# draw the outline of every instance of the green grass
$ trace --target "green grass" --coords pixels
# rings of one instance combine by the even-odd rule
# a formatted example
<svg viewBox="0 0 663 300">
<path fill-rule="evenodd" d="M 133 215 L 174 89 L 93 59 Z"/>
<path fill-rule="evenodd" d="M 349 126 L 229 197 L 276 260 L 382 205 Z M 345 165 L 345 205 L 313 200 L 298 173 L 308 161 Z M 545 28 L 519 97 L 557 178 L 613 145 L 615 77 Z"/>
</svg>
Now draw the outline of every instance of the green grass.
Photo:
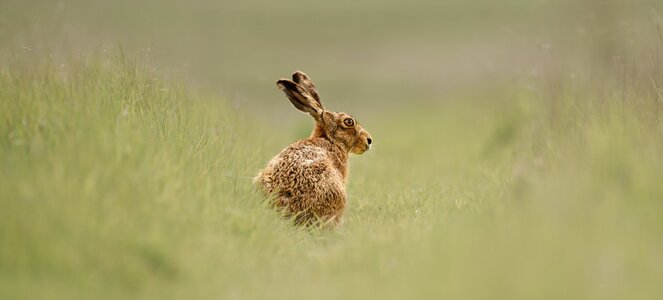
<svg viewBox="0 0 663 300">
<path fill-rule="evenodd" d="M 409 1 L 274 2 L 172 1 L 0 0 L 0 299 L 421 299 L 663 299 L 663 154 L 663 2 L 657 1 Z M 373 134 L 374 146 L 367 154 L 352 157 L 345 224 L 336 230 L 297 228 L 279 217 L 254 190 L 250 180 L 280 149 L 311 132 L 311 118 L 296 111 L 273 84 L 298 68 L 313 76 L 327 108 L 351 113 Z M 127 51 L 110 51 L 119 44 Z"/>
<path fill-rule="evenodd" d="M 612 89 L 614 97 L 603 97 L 592 88 L 570 88 L 556 98 L 519 87 L 439 103 L 358 117 L 375 138 L 375 148 L 364 155 L 352 158 L 345 225 L 336 231 L 296 228 L 268 208 L 251 186 L 251 177 L 286 144 L 306 134 L 288 124 L 267 126 L 260 115 L 248 116 L 215 97 L 198 94 L 126 57 L 99 55 L 90 59 L 74 58 L 62 66 L 49 61 L 3 67 L 0 74 L 0 299 L 116 299 L 120 298 L 197 299 L 381 298 L 598 299 L 657 299 L 663 295 L 660 280 L 663 276 L 663 133 L 661 97 L 624 86 Z M 308 126 L 307 116 L 293 112 L 292 116 Z"/>
</svg>

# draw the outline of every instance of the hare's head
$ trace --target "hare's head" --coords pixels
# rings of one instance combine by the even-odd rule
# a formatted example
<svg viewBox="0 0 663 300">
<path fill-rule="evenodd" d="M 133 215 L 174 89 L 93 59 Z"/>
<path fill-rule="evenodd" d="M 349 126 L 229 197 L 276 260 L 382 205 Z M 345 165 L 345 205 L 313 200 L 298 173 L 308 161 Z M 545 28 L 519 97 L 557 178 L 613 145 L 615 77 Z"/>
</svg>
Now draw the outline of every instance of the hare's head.
<svg viewBox="0 0 663 300">
<path fill-rule="evenodd" d="M 287 96 L 293 105 L 298 109 L 303 112 L 309 113 L 316 121 L 316 126 L 313 133 L 313 137 L 323 137 L 345 150 L 352 153 L 361 154 L 368 150 L 372 141 L 371 135 L 351 116 L 345 113 L 327 111 L 321 103 L 319 95 L 311 79 L 304 72 L 297 71 L 292 76 L 293 80 L 281 79 L 277 81 L 277 85 Z"/>
</svg>

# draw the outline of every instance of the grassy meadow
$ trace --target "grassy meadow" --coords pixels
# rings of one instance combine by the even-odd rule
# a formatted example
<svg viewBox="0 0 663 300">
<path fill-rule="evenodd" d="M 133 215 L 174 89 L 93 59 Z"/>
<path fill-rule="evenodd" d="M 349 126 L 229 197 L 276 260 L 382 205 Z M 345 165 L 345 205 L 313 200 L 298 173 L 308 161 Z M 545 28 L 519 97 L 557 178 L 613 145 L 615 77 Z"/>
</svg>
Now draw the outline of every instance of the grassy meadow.
<svg viewBox="0 0 663 300">
<path fill-rule="evenodd" d="M 662 4 L 646 1 L 487 2 L 377 1 L 301 5 L 294 1 L 235 4 L 202 0 L 189 3 L 173 1 L 7 1 L 0 2 L 0 299 L 660 299 L 663 295 L 663 34 Z M 311 118 L 295 110 L 273 84 L 298 68 L 310 74 L 328 108 L 352 113 L 373 136 L 374 146 L 365 155 L 351 157 L 345 225 L 335 230 L 296 227 L 271 210 L 252 185 L 252 177 L 284 146 L 309 134 Z"/>
</svg>

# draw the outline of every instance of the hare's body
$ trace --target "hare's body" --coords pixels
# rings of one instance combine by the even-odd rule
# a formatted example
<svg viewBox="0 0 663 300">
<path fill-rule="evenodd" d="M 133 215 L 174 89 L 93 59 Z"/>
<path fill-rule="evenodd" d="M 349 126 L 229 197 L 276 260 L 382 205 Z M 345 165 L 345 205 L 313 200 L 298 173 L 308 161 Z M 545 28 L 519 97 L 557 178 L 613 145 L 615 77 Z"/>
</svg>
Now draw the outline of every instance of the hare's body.
<svg viewBox="0 0 663 300">
<path fill-rule="evenodd" d="M 296 216 L 296 220 L 300 223 L 308 223 L 319 218 L 325 222 L 329 221 L 338 222 L 343 212 L 346 202 L 345 184 L 347 172 L 348 153 L 324 138 L 312 138 L 299 141 L 289 146 L 272 159 L 267 166 L 257 177 L 257 181 L 267 194 L 273 195 L 276 206 L 283 208 L 288 216 Z"/>
<path fill-rule="evenodd" d="M 294 82 L 286 79 L 279 80 L 277 84 L 286 94 L 295 107 L 310 114 L 316 121 L 316 125 L 310 137 L 291 144 L 272 159 L 265 168 L 256 176 L 255 181 L 262 191 L 273 198 L 274 205 L 280 208 L 290 217 L 294 217 L 298 224 L 311 224 L 319 221 L 325 223 L 339 224 L 346 204 L 346 183 L 348 171 L 349 152 L 360 154 L 368 150 L 372 141 L 369 134 L 347 114 L 331 112 L 324 110 L 314 85 L 304 73 L 296 72 L 292 75 Z"/>
</svg>

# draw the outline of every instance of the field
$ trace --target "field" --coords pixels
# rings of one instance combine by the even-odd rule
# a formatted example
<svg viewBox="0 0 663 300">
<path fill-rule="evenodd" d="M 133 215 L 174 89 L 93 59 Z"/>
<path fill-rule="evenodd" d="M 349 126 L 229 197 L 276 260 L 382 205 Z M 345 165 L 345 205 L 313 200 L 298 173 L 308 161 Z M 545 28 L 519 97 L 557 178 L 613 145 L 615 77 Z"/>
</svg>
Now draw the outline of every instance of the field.
<svg viewBox="0 0 663 300">
<path fill-rule="evenodd" d="M 492 2 L 376 1 L 301 5 L 294 1 L 235 4 L 203 0 L 190 3 L 171 1 L 11 1 L 0 1 L 0 299 L 660 299 L 663 295 L 663 120 L 663 4 L 653 1 L 560 1 L 553 3 L 521 1 Z M 310 74 L 316 82 L 327 108 L 352 113 L 373 136 L 374 146 L 365 155 L 351 157 L 345 225 L 335 230 L 296 227 L 269 207 L 252 185 L 252 177 L 283 147 L 310 134 L 311 118 L 295 110 L 273 84 L 298 68 Z"/>
</svg>

